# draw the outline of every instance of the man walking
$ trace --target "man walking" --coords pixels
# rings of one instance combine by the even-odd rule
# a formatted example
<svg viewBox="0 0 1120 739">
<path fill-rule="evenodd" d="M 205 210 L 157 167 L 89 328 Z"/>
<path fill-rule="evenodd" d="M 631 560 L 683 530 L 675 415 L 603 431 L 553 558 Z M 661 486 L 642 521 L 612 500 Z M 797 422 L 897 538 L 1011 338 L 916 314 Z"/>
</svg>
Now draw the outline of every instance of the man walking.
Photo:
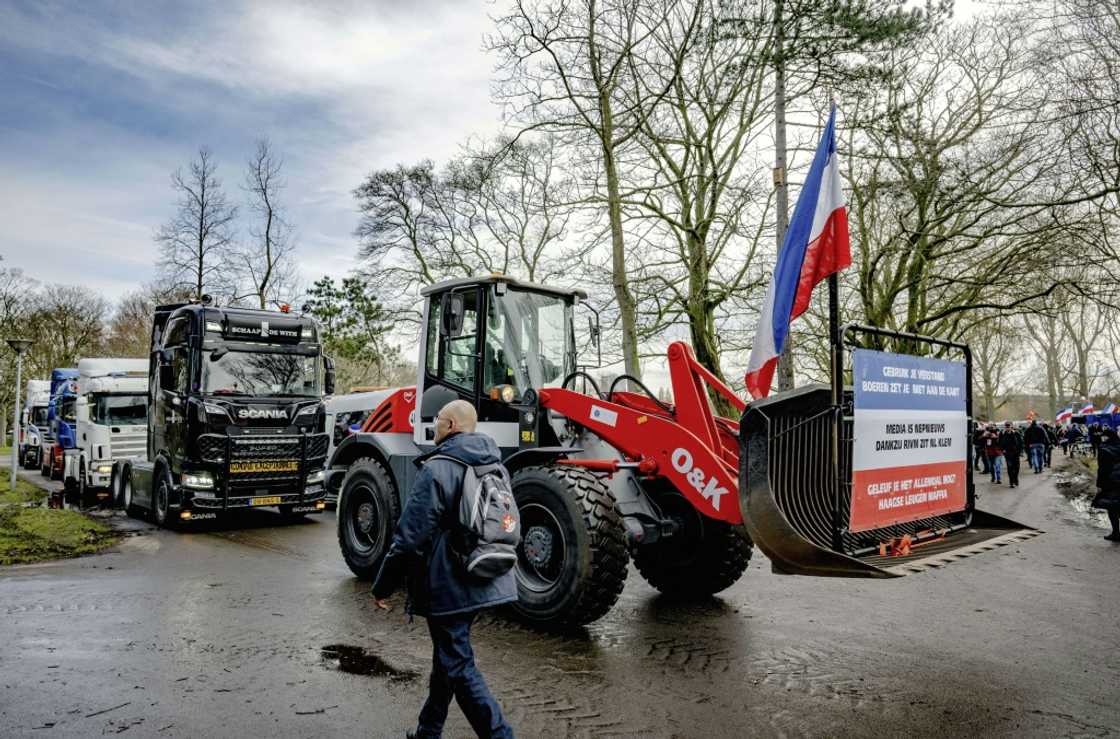
<svg viewBox="0 0 1120 739">
<path fill-rule="evenodd" d="M 476 665 L 469 632 L 479 610 L 516 600 L 517 594 L 513 569 L 492 579 L 482 579 L 468 574 L 452 547 L 459 535 L 458 504 L 467 467 L 500 463 L 500 453 L 492 438 L 476 431 L 477 415 L 473 406 L 459 399 L 442 407 L 435 420 L 436 449 L 416 459 L 421 468 L 404 506 L 393 540 L 371 591 L 378 608 L 389 610 L 386 600 L 408 575 L 408 612 L 426 617 L 433 646 L 433 658 L 428 697 L 420 713 L 417 730 L 406 734 L 410 737 L 440 737 L 453 697 L 479 737 L 506 738 L 514 735 Z"/>
<path fill-rule="evenodd" d="M 1024 441 L 1028 450 L 1030 464 L 1035 474 L 1041 473 L 1045 458 L 1045 451 L 1048 440 L 1045 430 L 1039 425 L 1036 420 L 1032 420 L 1024 435 Z"/>
<path fill-rule="evenodd" d="M 1050 469 L 1051 465 L 1053 448 L 1057 445 L 1058 440 L 1055 432 L 1048 422 L 1043 424 L 1043 430 L 1046 436 L 1047 440 L 1045 451 L 1045 467 Z"/>
<path fill-rule="evenodd" d="M 1018 480 L 1020 465 L 1020 460 L 1023 450 L 1023 442 L 1019 434 L 1013 427 L 1011 421 L 1005 421 L 1004 428 L 998 438 L 998 443 L 1003 452 L 1004 458 L 1006 462 L 1009 487 L 1015 489 L 1018 485 Z"/>
</svg>

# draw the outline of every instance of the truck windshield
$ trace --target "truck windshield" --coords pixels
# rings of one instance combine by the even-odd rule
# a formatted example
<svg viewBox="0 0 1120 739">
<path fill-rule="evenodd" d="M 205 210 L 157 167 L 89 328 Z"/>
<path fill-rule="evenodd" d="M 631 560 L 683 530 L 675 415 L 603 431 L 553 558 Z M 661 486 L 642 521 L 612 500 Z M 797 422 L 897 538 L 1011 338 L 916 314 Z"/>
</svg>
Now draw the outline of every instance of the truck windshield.
<svg viewBox="0 0 1120 739">
<path fill-rule="evenodd" d="M 92 422 L 101 425 L 138 425 L 146 423 L 147 413 L 147 400 L 146 395 L 96 395 L 91 398 L 90 407 L 90 417 Z"/>
<path fill-rule="evenodd" d="M 492 294 L 487 324 L 484 360 L 484 392 L 497 385 L 510 384 L 516 388 L 519 398 L 527 388 L 558 386 L 573 369 L 572 306 L 559 296 L 510 289 L 503 295 Z"/>
<path fill-rule="evenodd" d="M 270 396 L 304 396 L 319 397 L 320 393 L 320 364 L 318 356 L 267 352 L 249 352 L 231 351 L 213 359 L 204 355 L 202 377 L 202 392 L 221 395 Z"/>
<path fill-rule="evenodd" d="M 48 406 L 34 406 L 29 415 L 29 423 L 36 426 L 45 426 L 48 419 Z"/>
</svg>

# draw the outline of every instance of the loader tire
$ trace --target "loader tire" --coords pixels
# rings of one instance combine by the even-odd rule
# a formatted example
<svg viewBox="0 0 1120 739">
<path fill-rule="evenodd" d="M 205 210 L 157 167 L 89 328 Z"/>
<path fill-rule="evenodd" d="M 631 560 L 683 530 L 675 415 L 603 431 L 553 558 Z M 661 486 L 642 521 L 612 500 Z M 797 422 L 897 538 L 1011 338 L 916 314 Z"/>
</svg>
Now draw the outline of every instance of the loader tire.
<svg viewBox="0 0 1120 739">
<path fill-rule="evenodd" d="M 518 589 L 518 600 L 513 607 L 516 614 L 528 622 L 543 626 L 562 627 L 586 624 L 605 615 L 620 597 L 626 578 L 629 558 L 623 522 L 610 491 L 597 476 L 582 468 L 547 465 L 522 468 L 512 476 L 512 489 L 520 511 L 522 536 L 515 573 Z"/>
<path fill-rule="evenodd" d="M 709 518 L 701 514 L 678 492 L 658 497 L 657 502 L 665 516 L 678 522 L 678 530 L 675 535 L 659 542 L 638 547 L 634 554 L 635 564 L 640 574 L 647 582 L 665 595 L 682 598 L 698 598 L 710 596 L 732 586 L 747 569 L 753 550 L 753 544 L 745 528 Z"/>
<path fill-rule="evenodd" d="M 336 514 L 338 538 L 344 560 L 355 575 L 363 579 L 371 579 L 376 576 L 384 556 L 387 552 L 400 514 L 400 501 L 396 488 L 388 471 L 377 459 L 365 457 L 354 461 L 348 468 L 340 488 Z"/>
</svg>

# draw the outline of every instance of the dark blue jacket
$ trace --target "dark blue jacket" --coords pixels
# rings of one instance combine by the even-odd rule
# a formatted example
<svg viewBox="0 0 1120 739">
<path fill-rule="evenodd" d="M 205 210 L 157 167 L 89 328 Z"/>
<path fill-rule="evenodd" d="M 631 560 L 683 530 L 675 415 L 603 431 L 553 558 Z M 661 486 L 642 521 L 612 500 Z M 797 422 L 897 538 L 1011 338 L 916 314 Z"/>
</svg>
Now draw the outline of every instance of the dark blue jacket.
<svg viewBox="0 0 1120 739">
<path fill-rule="evenodd" d="M 427 617 L 468 612 L 517 600 L 517 592 L 513 570 L 493 580 L 483 580 L 468 575 L 449 549 L 451 533 L 458 524 L 457 507 L 465 470 L 464 466 L 450 460 L 430 459 L 434 455 L 449 456 L 472 465 L 488 464 L 500 462 L 500 452 L 493 439 L 482 433 L 455 433 L 433 451 L 415 460 L 421 469 L 406 500 L 393 540 L 372 588 L 374 597 L 384 598 L 393 593 L 407 577 L 410 613 Z"/>
</svg>

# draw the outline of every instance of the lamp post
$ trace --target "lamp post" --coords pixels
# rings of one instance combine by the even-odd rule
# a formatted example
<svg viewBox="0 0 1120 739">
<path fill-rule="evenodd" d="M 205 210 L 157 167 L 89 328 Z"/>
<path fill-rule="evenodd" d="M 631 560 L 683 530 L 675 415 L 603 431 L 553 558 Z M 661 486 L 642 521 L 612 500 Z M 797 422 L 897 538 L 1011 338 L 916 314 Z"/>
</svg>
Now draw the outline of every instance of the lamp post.
<svg viewBox="0 0 1120 739">
<path fill-rule="evenodd" d="M 16 378 L 13 411 L 12 442 L 10 480 L 10 488 L 13 494 L 16 488 L 18 443 L 19 415 L 22 361 L 23 354 L 27 352 L 34 342 L 26 339 L 7 339 L 8 344 L 17 354 L 16 371 Z"/>
</svg>

